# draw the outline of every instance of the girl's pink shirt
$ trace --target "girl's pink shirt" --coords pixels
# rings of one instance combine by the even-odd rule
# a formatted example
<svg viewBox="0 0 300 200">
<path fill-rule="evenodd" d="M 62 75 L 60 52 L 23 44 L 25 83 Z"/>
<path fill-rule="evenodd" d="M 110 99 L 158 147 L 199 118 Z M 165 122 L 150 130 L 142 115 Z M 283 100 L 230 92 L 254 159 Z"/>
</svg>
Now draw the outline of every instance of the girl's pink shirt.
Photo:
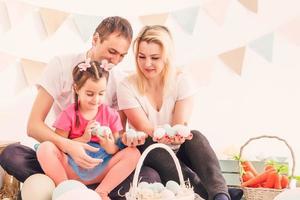
<svg viewBox="0 0 300 200">
<path fill-rule="evenodd" d="M 71 105 L 67 107 L 64 111 L 61 112 L 56 120 L 53 125 L 54 128 L 60 129 L 64 131 L 69 132 L 69 134 L 68 138 L 71 139 L 77 138 L 83 135 L 86 127 L 89 121 L 84 118 L 78 110 L 78 114 L 80 122 L 80 123 L 79 127 L 76 127 L 75 122 L 76 121 L 75 104 L 71 104 Z M 101 126 L 107 126 L 111 129 L 112 133 L 121 131 L 123 129 L 120 117 L 117 111 L 104 104 L 103 104 L 98 107 L 98 112 L 95 118 L 95 120 L 99 122 Z M 99 138 L 95 136 L 92 136 L 91 141 L 95 142 L 99 142 Z"/>
</svg>

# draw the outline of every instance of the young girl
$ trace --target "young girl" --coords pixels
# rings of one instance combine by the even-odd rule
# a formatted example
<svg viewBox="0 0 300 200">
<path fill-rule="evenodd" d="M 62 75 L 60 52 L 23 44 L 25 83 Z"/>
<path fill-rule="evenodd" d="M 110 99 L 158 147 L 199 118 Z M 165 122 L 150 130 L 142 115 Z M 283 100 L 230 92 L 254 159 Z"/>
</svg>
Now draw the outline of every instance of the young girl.
<svg viewBox="0 0 300 200">
<path fill-rule="evenodd" d="M 88 59 L 86 62 L 80 63 L 73 69 L 73 87 L 75 95 L 75 103 L 66 108 L 59 116 L 53 125 L 56 133 L 64 137 L 81 142 L 87 143 L 92 146 L 100 149 L 96 152 L 87 152 L 90 156 L 103 160 L 99 165 L 91 169 L 91 166 L 81 164 L 87 168 L 81 168 L 75 163 L 73 159 L 62 151 L 55 145 L 49 141 L 41 143 L 37 151 L 37 157 L 40 164 L 46 175 L 52 178 L 56 185 L 67 179 L 73 179 L 78 180 L 86 184 L 100 183 L 96 190 L 103 200 L 109 199 L 108 194 L 119 184 L 128 177 L 135 168 L 140 156 L 139 151 L 135 148 L 128 147 L 124 149 L 120 150 L 119 133 L 123 128 L 121 122 L 118 112 L 109 107 L 103 103 L 108 76 L 109 65 L 105 63 L 100 64 L 95 61 L 90 62 Z M 102 126 L 108 126 L 113 134 L 94 134 L 95 128 L 100 124 Z"/>
</svg>

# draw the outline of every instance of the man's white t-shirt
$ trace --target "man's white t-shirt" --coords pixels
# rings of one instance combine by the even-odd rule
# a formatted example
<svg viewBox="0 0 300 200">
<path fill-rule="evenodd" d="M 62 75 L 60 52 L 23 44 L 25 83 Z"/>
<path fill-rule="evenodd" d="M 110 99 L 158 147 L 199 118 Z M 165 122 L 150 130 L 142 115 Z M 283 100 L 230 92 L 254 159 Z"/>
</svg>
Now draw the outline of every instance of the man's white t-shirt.
<svg viewBox="0 0 300 200">
<path fill-rule="evenodd" d="M 134 108 L 142 108 L 151 123 L 155 127 L 161 126 L 165 124 L 171 124 L 172 120 L 173 112 L 175 105 L 177 101 L 185 99 L 194 95 L 197 91 L 194 86 L 193 82 L 190 78 L 186 73 L 183 72 L 176 75 L 175 80 L 172 80 L 172 84 L 171 87 L 166 95 L 164 95 L 162 105 L 159 111 L 154 108 L 146 96 L 141 95 L 138 90 L 135 84 L 131 81 L 130 81 L 128 77 L 124 79 L 118 84 L 117 89 L 117 95 L 119 110 L 129 109 Z"/>
<path fill-rule="evenodd" d="M 38 84 L 38 87 L 42 87 L 54 98 L 54 103 L 52 108 L 56 117 L 57 115 L 69 105 L 74 102 L 74 94 L 72 88 L 73 81 L 72 74 L 73 68 L 79 63 L 85 61 L 86 58 L 85 53 L 72 53 L 74 54 L 63 55 L 54 57 L 48 64 L 46 68 L 43 73 L 42 77 Z M 114 67 L 109 73 L 109 78 L 106 91 L 106 104 L 118 110 L 117 104 L 116 89 L 116 85 L 118 80 L 125 76 L 122 72 Z"/>
</svg>

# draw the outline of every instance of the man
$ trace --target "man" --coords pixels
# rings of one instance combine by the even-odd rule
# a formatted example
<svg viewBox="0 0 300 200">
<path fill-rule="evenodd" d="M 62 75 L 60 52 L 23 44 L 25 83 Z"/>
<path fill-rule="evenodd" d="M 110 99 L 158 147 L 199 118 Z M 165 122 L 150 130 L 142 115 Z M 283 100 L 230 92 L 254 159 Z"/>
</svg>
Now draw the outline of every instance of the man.
<svg viewBox="0 0 300 200">
<path fill-rule="evenodd" d="M 46 141 L 50 141 L 57 145 L 63 151 L 72 157 L 77 164 L 84 168 L 92 168 L 100 163 L 100 159 L 92 158 L 86 154 L 85 150 L 93 151 L 97 151 L 98 149 L 83 143 L 64 138 L 55 133 L 44 121 L 52 108 L 56 116 L 72 102 L 72 70 L 78 63 L 83 61 L 87 58 L 99 61 L 106 59 L 109 63 L 116 64 L 120 63 L 128 51 L 132 38 L 132 28 L 129 22 L 123 18 L 115 16 L 106 18 L 99 24 L 94 33 L 92 40 L 92 47 L 85 54 L 75 54 L 58 56 L 51 60 L 48 65 L 41 80 L 38 85 L 38 93 L 32 107 L 31 113 L 28 121 L 27 134 L 40 142 Z M 7 172 L 15 177 L 20 181 L 23 182 L 30 176 L 34 174 L 43 172 L 37 160 L 35 151 L 25 146 L 19 144 L 15 144 L 7 147 L 2 153 L 0 157 L 0 164 Z M 113 80 L 109 80 L 107 91 L 107 103 L 112 106 L 116 106 L 115 90 L 116 84 Z M 155 181 L 160 181 L 159 176 L 152 168 L 143 168 L 141 176 L 145 177 L 144 181 L 154 182 Z M 118 195 L 118 191 L 121 187 L 121 193 L 125 193 L 129 189 L 130 178 L 128 178 L 109 195 L 113 199 L 122 198 Z"/>
</svg>

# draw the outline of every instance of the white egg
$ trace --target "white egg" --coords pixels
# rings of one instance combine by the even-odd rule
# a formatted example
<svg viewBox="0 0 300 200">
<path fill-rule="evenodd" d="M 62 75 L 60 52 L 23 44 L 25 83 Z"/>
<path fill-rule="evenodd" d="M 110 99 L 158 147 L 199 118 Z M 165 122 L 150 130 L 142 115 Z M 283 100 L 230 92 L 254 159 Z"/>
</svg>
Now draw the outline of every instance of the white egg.
<svg viewBox="0 0 300 200">
<path fill-rule="evenodd" d="M 161 195 L 161 199 L 167 200 L 171 200 L 175 199 L 175 195 L 171 190 L 165 189 L 159 194 Z"/>
<path fill-rule="evenodd" d="M 178 183 L 174 181 L 169 181 L 166 183 L 166 187 L 169 191 L 170 190 L 176 195 L 180 190 L 181 189 Z"/>
<path fill-rule="evenodd" d="M 98 122 L 96 126 L 92 128 L 91 134 L 97 136 L 100 130 L 100 125 Z"/>
<path fill-rule="evenodd" d="M 110 128 L 106 126 L 100 126 L 99 133 L 98 134 L 103 137 L 107 135 L 112 135 L 112 132 Z"/>
<path fill-rule="evenodd" d="M 163 191 L 165 189 L 163 184 L 158 182 L 154 183 L 151 185 L 152 190 L 157 193 L 159 193 Z"/>
<path fill-rule="evenodd" d="M 132 140 L 137 137 L 137 132 L 133 129 L 128 129 L 130 130 L 126 131 L 126 135 L 128 140 Z"/>
<path fill-rule="evenodd" d="M 139 190 L 140 189 L 149 188 L 150 186 L 149 187 L 150 184 L 146 182 L 140 182 L 138 185 Z"/>
<path fill-rule="evenodd" d="M 172 128 L 181 136 L 186 138 L 187 137 L 191 134 L 191 132 L 189 128 L 188 127 L 181 124 L 176 124 L 178 125 L 174 125 Z"/>
<path fill-rule="evenodd" d="M 137 134 L 138 139 L 143 138 L 141 137 L 146 137 L 146 133 L 142 131 L 138 131 L 136 132 Z"/>
<path fill-rule="evenodd" d="M 163 138 L 166 134 L 166 130 L 165 129 L 160 127 L 161 128 L 158 128 L 154 131 L 153 136 L 155 139 L 159 139 Z"/>
</svg>

